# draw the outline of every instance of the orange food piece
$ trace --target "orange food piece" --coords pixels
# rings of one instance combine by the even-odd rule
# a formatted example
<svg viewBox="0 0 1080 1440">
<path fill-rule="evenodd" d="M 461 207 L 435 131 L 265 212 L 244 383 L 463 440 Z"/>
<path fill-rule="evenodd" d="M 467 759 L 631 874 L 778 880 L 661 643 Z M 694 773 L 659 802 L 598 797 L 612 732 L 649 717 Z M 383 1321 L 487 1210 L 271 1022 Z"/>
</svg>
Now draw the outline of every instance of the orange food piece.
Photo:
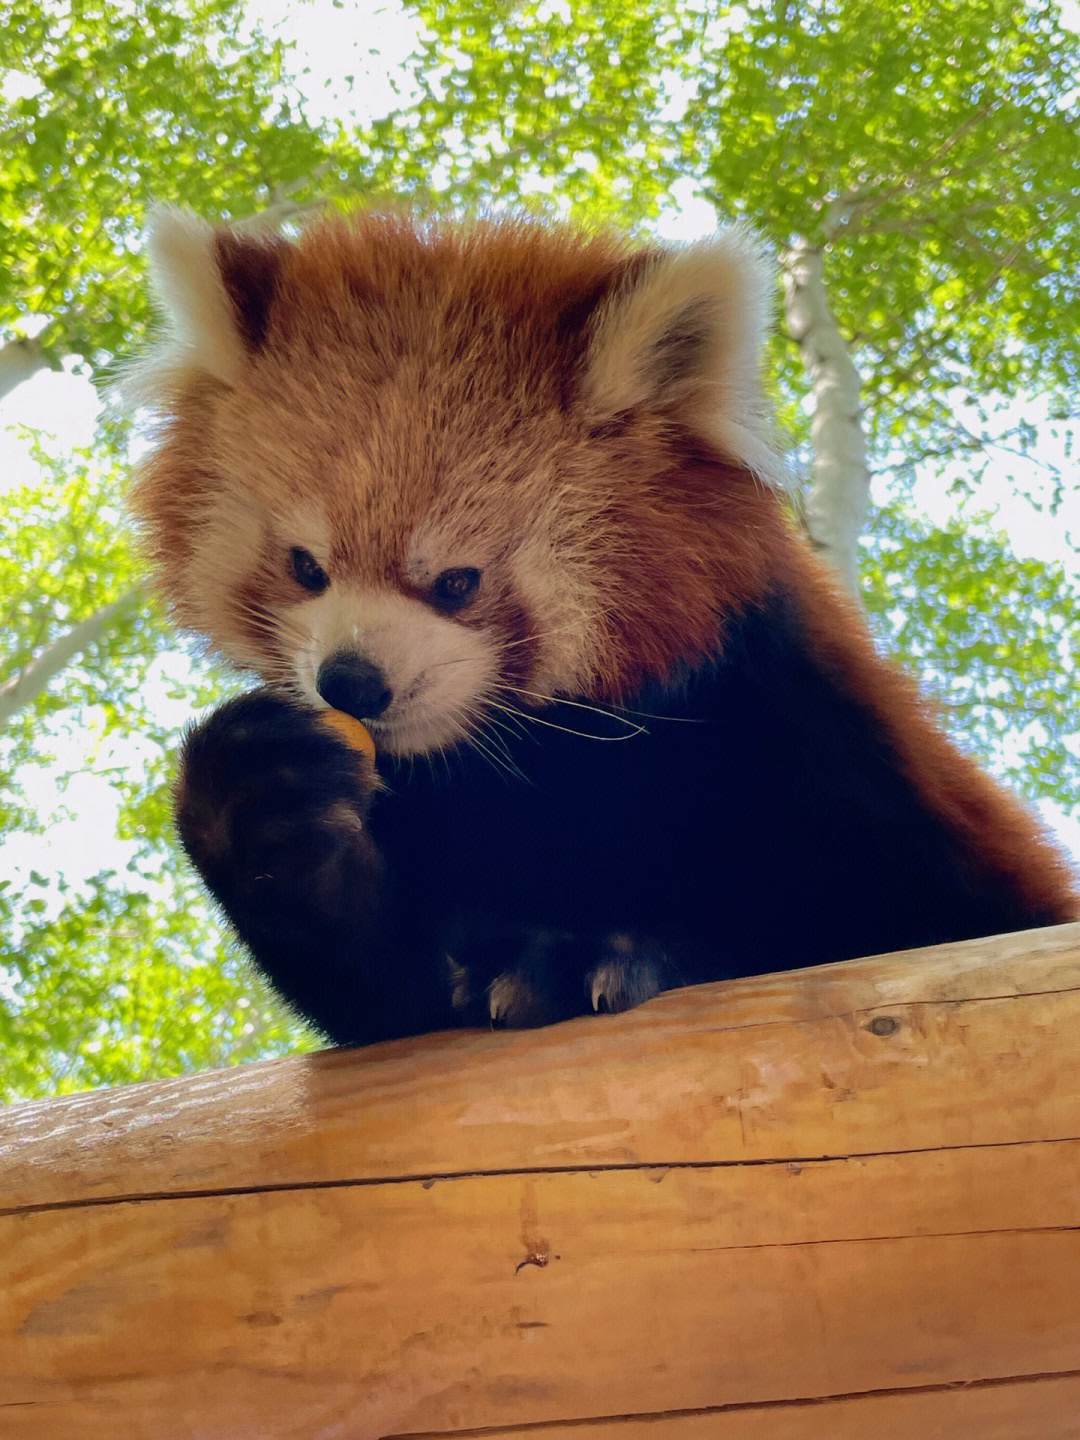
<svg viewBox="0 0 1080 1440">
<path fill-rule="evenodd" d="M 350 715 L 333 709 L 320 712 L 320 719 L 337 731 L 350 746 L 364 754 L 371 761 L 375 760 L 376 749 L 373 737 L 362 723 Z"/>
</svg>

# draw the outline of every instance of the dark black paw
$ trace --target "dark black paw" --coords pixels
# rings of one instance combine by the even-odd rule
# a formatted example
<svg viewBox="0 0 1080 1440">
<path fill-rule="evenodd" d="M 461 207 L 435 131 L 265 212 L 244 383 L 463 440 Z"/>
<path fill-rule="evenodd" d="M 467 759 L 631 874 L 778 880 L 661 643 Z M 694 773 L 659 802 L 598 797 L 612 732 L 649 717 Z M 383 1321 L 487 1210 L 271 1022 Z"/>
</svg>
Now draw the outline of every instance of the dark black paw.
<svg viewBox="0 0 1080 1440">
<path fill-rule="evenodd" d="M 685 980 L 663 946 L 649 938 L 627 933 L 611 933 L 602 942 L 600 961 L 586 978 L 587 997 L 592 1010 L 598 1013 L 617 1013 L 641 1004 L 661 992 L 681 986 Z"/>
<path fill-rule="evenodd" d="M 600 944 L 563 932 L 533 926 L 510 930 L 483 923 L 457 929 L 446 951 L 453 1006 L 462 1023 L 511 1028 L 534 1027 L 593 1012 L 616 1013 L 634 1006 L 685 981 L 662 947 L 647 938 L 621 933 L 606 935 Z"/>
<path fill-rule="evenodd" d="M 188 735 L 183 748 L 176 794 L 176 824 L 186 851 L 234 920 L 257 920 L 264 910 L 317 913 L 326 920 L 362 905 L 378 860 L 365 825 L 373 784 L 373 767 L 311 711 L 261 690 L 226 703 Z"/>
<path fill-rule="evenodd" d="M 447 940 L 446 951 L 453 1006 L 462 1024 L 490 1025 L 499 1028 L 524 1028 L 545 1025 L 585 1012 L 582 981 L 592 949 L 574 935 L 542 927 L 504 927 L 485 921 L 456 925 Z"/>
</svg>

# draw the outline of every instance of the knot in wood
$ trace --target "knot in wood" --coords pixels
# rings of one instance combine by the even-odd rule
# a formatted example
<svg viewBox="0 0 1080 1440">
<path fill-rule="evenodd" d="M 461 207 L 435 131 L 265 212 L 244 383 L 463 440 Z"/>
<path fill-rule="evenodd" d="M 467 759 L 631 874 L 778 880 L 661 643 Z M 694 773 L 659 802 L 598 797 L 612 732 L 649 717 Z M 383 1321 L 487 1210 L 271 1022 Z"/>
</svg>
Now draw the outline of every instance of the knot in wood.
<svg viewBox="0 0 1080 1440">
<path fill-rule="evenodd" d="M 886 1037 L 893 1035 L 900 1028 L 899 1023 L 893 1016 L 878 1016 L 873 1019 L 868 1027 L 875 1036 Z"/>
</svg>

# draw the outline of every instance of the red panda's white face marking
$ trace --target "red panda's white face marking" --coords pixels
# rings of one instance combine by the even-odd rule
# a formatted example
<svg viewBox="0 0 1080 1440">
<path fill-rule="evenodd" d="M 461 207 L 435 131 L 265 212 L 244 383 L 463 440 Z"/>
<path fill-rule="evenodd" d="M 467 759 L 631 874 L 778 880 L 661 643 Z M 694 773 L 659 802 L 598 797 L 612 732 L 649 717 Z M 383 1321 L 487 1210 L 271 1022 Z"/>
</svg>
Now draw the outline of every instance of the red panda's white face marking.
<svg viewBox="0 0 1080 1440">
<path fill-rule="evenodd" d="M 392 697 L 386 709 L 376 716 L 362 716 L 381 749 L 404 756 L 449 748 L 469 733 L 482 718 L 483 705 L 498 674 L 498 646 L 481 631 L 468 630 L 411 599 L 389 590 L 335 595 L 332 590 L 289 618 L 291 627 L 310 632 L 311 642 L 295 651 L 296 681 L 305 698 L 317 706 L 325 703 L 319 692 L 319 671 L 327 658 L 346 652 L 367 660 L 381 672 Z"/>
<path fill-rule="evenodd" d="M 643 679 L 710 650 L 726 605 L 743 600 L 768 570 L 753 513 L 756 479 L 775 465 L 755 385 L 764 306 L 761 264 L 741 234 L 674 254 L 632 252 L 617 242 L 518 224 L 423 230 L 377 215 L 320 225 L 295 244 L 249 240 L 167 212 L 154 229 L 156 285 L 172 316 L 173 337 L 136 372 L 135 393 L 163 417 L 160 443 L 143 464 L 133 497 L 177 617 L 238 664 L 318 705 L 320 669 L 331 656 L 353 655 L 378 669 L 392 698 L 371 724 L 383 749 L 406 755 L 450 747 L 505 708 L 527 710 L 554 696 L 625 699 Z"/>
<path fill-rule="evenodd" d="M 405 755 L 449 748 L 476 727 L 484 708 L 500 702 L 501 642 L 498 626 L 463 624 L 465 604 L 458 608 L 437 589 L 441 575 L 475 567 L 441 565 L 431 539 L 413 545 L 403 571 L 409 594 L 389 584 L 361 583 L 336 561 L 329 525 L 314 505 L 308 505 L 273 514 L 244 490 L 217 493 L 206 506 L 186 575 L 187 603 L 199 629 L 212 635 L 223 655 L 319 708 L 326 703 L 319 690 L 319 670 L 330 657 L 350 652 L 381 670 L 393 699 L 378 716 L 362 715 L 383 751 Z M 297 574 L 295 552 L 303 553 L 325 578 L 325 587 L 313 594 Z M 473 605 L 481 602 L 484 586 L 495 581 L 482 573 Z M 473 550 L 467 558 L 483 561 Z"/>
</svg>

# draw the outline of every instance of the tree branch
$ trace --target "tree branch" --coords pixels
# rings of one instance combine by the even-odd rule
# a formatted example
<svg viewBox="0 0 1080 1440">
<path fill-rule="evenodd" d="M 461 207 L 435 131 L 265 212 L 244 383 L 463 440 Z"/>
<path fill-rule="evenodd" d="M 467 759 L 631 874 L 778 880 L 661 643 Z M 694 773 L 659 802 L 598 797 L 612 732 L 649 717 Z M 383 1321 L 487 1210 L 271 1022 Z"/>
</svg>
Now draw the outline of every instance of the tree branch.
<svg viewBox="0 0 1080 1440">
<path fill-rule="evenodd" d="M 115 620 L 131 611 L 143 596 L 143 586 L 136 586 L 118 599 L 72 627 L 44 651 L 30 660 L 16 674 L 0 684 L 0 727 L 34 701 L 54 678 L 76 657 L 104 635 Z"/>
<path fill-rule="evenodd" d="M 884 190 L 868 187 L 837 196 L 829 205 L 823 227 L 826 239 L 832 239 L 840 230 L 848 227 L 856 219 L 861 221 L 891 199 L 899 195 L 919 193 L 923 188 L 919 182 L 927 179 L 936 180 L 940 172 L 940 164 L 957 144 L 1003 103 L 1002 97 L 995 97 L 970 115 L 943 141 L 934 154 L 901 178 L 888 184 Z M 985 162 L 985 156 L 980 156 L 974 163 L 980 166 Z"/>
<path fill-rule="evenodd" d="M 317 200 L 304 205 L 295 203 L 291 197 L 305 188 L 316 184 L 335 168 L 335 162 L 329 158 L 317 165 L 311 173 L 286 184 L 270 186 L 269 194 L 270 202 L 265 208 L 230 222 L 230 227 L 236 231 L 258 235 L 276 230 L 286 222 L 323 209 L 328 202 L 324 200 Z"/>
</svg>

